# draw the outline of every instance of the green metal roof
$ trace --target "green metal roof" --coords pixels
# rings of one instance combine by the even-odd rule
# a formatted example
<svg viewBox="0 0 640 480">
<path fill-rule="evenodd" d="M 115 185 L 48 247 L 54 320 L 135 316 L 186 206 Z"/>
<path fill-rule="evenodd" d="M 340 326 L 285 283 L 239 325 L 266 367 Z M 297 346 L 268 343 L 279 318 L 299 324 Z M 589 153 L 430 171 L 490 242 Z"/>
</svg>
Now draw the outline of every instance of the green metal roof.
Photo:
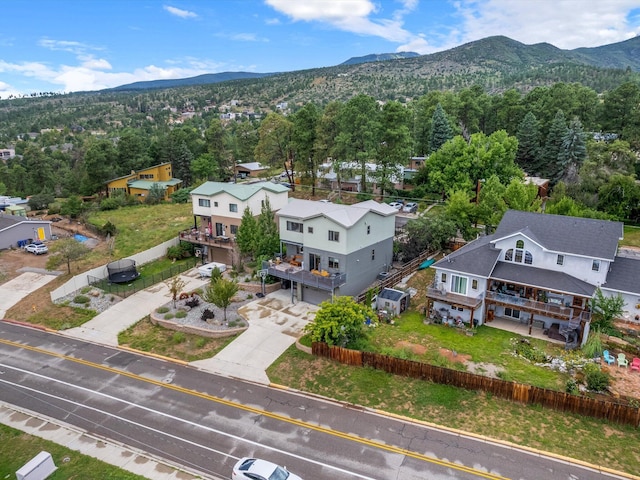
<svg viewBox="0 0 640 480">
<path fill-rule="evenodd" d="M 267 190 L 276 193 L 288 192 L 289 188 L 283 185 L 267 181 L 249 184 L 243 184 L 216 182 L 207 182 L 192 190 L 191 195 L 213 196 L 224 192 L 240 200 L 246 200 L 262 190 Z"/>
<path fill-rule="evenodd" d="M 128 182 L 128 187 L 135 188 L 143 190 L 150 190 L 154 184 L 158 184 L 163 187 L 166 187 L 178 185 L 183 182 L 182 180 L 176 179 L 172 179 L 168 181 L 160 181 L 138 180 Z"/>
</svg>

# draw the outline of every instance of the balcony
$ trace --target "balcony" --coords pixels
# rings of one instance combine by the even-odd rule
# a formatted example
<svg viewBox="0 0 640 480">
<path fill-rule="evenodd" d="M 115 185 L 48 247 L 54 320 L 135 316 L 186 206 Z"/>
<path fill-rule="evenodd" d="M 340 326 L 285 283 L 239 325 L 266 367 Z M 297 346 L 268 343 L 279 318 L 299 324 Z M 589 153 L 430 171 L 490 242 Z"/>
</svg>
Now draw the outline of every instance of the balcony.
<svg viewBox="0 0 640 480">
<path fill-rule="evenodd" d="M 318 272 L 305 270 L 300 266 L 294 265 L 288 262 L 263 262 L 263 269 L 268 271 L 268 274 L 281 279 L 299 283 L 303 285 L 317 288 L 323 290 L 332 292 L 337 288 L 346 283 L 346 273 L 331 273 L 323 271 Z"/>
<path fill-rule="evenodd" d="M 581 310 L 570 307 L 541 302 L 528 299 L 513 295 L 489 291 L 485 297 L 487 302 L 512 307 L 519 310 L 523 310 L 560 320 L 570 321 L 578 318 L 585 321 L 589 321 L 591 317 L 591 312 Z"/>
<path fill-rule="evenodd" d="M 474 309 L 479 307 L 482 303 L 483 299 L 480 297 L 473 298 L 439 289 L 440 288 L 428 287 L 427 289 L 426 296 L 432 300 L 439 301 Z"/>
<path fill-rule="evenodd" d="M 233 249 L 234 245 L 234 239 L 226 236 L 207 236 L 206 233 L 196 229 L 188 229 L 180 232 L 179 239 L 182 241 L 205 246 Z"/>
</svg>

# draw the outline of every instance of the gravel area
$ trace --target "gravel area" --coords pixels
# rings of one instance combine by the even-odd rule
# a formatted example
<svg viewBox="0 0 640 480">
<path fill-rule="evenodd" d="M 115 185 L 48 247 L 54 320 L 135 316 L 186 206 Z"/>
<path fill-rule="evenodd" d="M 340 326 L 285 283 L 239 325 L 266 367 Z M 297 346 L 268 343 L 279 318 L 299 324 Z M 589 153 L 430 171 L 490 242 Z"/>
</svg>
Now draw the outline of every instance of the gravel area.
<svg viewBox="0 0 640 480">
<path fill-rule="evenodd" d="M 186 300 L 177 300 L 175 309 L 172 300 L 164 305 L 169 310 L 164 314 L 155 313 L 158 317 L 163 318 L 169 313 L 174 316 L 170 320 L 178 324 L 213 330 L 222 330 L 232 327 L 236 328 L 247 325 L 246 321 L 238 314 L 238 309 L 255 298 L 253 294 L 241 290 L 235 295 L 234 300 L 227 309 L 227 318 L 230 325 L 224 325 L 224 313 L 222 309 L 204 301 L 199 297 L 200 303 L 197 307 L 191 308 L 185 306 Z M 97 288 L 92 288 L 86 291 L 79 290 L 55 301 L 56 304 L 66 304 L 70 306 L 91 310 L 101 313 L 122 300 L 121 298 Z M 211 310 L 214 314 L 214 318 L 207 321 L 202 321 L 202 312 L 207 309 Z M 77 303 L 73 301 L 79 294 L 89 299 L 89 303 Z M 185 311 L 187 316 L 180 318 L 175 316 L 178 311 Z"/>
<path fill-rule="evenodd" d="M 227 309 L 226 313 L 228 324 L 224 323 L 224 310 L 212 304 L 206 302 L 196 295 L 200 302 L 198 306 L 191 308 L 185 305 L 190 299 L 180 300 L 176 300 L 176 309 L 173 305 L 173 300 L 163 306 L 169 309 L 164 313 L 155 313 L 156 317 L 165 318 L 169 314 L 174 316 L 168 320 L 181 325 L 191 326 L 211 330 L 224 330 L 228 328 L 236 328 L 247 326 L 247 322 L 238 313 L 239 308 L 246 304 L 254 299 L 253 294 L 239 290 L 234 299 Z M 202 316 L 203 312 L 207 309 L 214 313 L 214 318 L 203 321 Z M 176 313 L 181 311 L 186 312 L 186 316 L 180 318 L 176 316 Z"/>
</svg>

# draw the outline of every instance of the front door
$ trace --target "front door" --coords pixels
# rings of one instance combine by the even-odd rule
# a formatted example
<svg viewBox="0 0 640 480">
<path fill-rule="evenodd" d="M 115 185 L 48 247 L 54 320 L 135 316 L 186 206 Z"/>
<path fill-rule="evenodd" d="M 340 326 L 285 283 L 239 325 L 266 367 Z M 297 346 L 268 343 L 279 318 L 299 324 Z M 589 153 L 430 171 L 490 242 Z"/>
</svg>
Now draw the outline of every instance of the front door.
<svg viewBox="0 0 640 480">
<path fill-rule="evenodd" d="M 215 235 L 219 237 L 222 236 L 224 236 L 224 225 L 220 223 L 216 223 L 215 225 L 216 231 L 215 230 Z"/>
</svg>

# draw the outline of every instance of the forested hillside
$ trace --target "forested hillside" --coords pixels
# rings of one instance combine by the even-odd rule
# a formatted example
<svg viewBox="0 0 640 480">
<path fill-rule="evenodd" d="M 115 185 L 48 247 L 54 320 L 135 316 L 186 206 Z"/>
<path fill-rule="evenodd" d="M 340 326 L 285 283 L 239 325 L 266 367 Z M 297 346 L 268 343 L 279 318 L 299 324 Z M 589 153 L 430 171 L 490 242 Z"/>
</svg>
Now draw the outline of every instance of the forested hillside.
<svg viewBox="0 0 640 480">
<path fill-rule="evenodd" d="M 484 180 L 504 202 L 495 208 L 515 207 L 505 201 L 516 194 L 503 192 L 524 173 L 549 178 L 560 196 L 559 213 L 595 215 L 597 211 L 623 219 L 638 220 L 640 194 L 633 177 L 638 171 L 637 151 L 640 145 L 640 78 L 633 68 L 613 70 L 586 65 L 587 57 L 598 58 L 604 51 L 566 52 L 546 44 L 527 46 L 503 37 L 494 37 L 433 55 L 333 67 L 210 84 L 161 89 L 46 95 L 0 101 L 0 148 L 14 148 L 17 156 L 0 165 L 0 194 L 66 197 L 99 193 L 108 180 L 160 162 L 172 162 L 175 175 L 189 187 L 206 180 L 226 180 L 231 176 L 234 163 L 259 161 L 278 172 L 291 160 L 307 185 L 315 184 L 319 165 L 331 157 L 343 176 L 364 173 L 367 163 L 378 165 L 375 175 L 364 176 L 362 194 L 373 191 L 395 196 L 397 170 L 412 156 L 428 156 L 425 166 L 412 181 L 412 198 L 436 195 L 462 199 L 462 194 L 472 197 L 479 181 Z M 624 61 L 637 43 L 628 40 L 618 52 L 618 62 Z M 625 192 L 622 203 L 615 192 Z"/>
</svg>

